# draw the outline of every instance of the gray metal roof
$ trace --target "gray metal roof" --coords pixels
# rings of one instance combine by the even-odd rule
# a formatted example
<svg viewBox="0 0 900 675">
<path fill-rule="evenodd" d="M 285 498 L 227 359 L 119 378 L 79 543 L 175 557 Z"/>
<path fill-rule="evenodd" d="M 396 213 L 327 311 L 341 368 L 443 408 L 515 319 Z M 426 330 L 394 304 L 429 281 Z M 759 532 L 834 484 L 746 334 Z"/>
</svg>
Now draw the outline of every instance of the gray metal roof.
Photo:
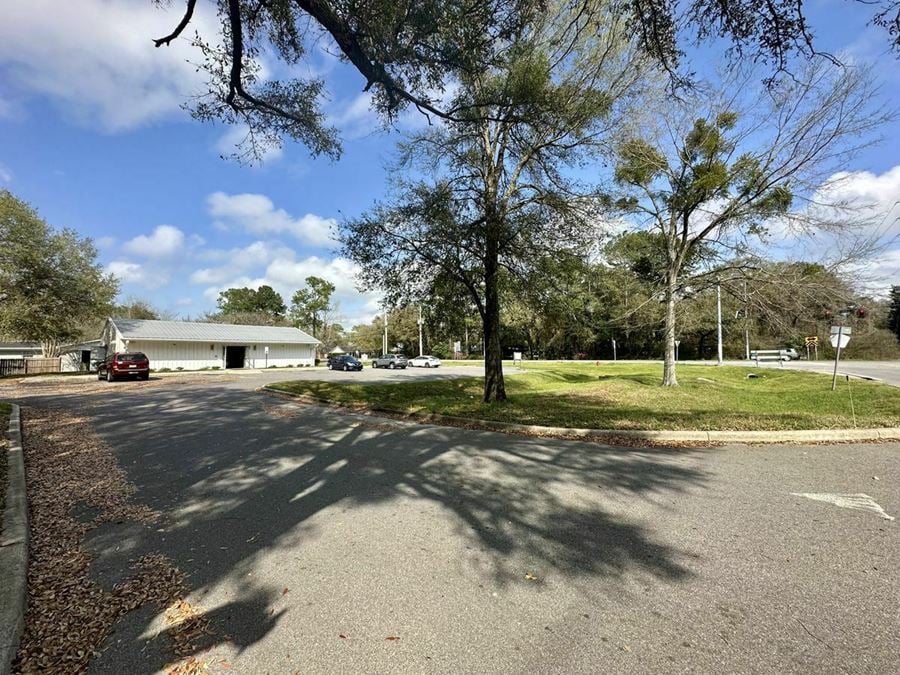
<svg viewBox="0 0 900 675">
<path fill-rule="evenodd" d="M 41 349 L 41 342 L 6 342 L 0 341 L 0 349 Z"/>
<path fill-rule="evenodd" d="M 123 338 L 130 340 L 156 340 L 248 343 L 271 344 L 316 344 L 320 342 L 298 328 L 175 321 L 146 320 L 111 318 L 110 320 Z"/>
</svg>

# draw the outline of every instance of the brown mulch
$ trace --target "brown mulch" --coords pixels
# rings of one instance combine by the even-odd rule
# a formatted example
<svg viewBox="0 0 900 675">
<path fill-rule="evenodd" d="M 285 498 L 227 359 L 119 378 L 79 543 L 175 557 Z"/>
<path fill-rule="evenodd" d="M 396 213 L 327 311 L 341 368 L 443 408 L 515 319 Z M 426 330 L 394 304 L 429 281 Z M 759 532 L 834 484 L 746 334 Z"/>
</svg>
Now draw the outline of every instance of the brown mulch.
<svg viewBox="0 0 900 675">
<path fill-rule="evenodd" d="M 85 673 L 91 657 L 95 655 L 119 618 L 149 602 L 166 612 L 167 631 L 173 642 L 173 657 L 170 672 L 187 673 L 203 672 L 204 664 L 191 656 L 197 649 L 196 641 L 210 630 L 201 612 L 183 600 L 188 593 L 184 574 L 163 554 L 146 555 L 131 562 L 132 576 L 107 591 L 90 578 L 91 557 L 82 545 L 84 534 L 105 522 L 134 522 L 152 526 L 160 516 L 147 507 L 129 501 L 135 489 L 117 463 L 112 451 L 97 437 L 87 420 L 65 412 L 28 408 L 23 410 L 24 448 L 31 521 L 31 541 L 28 574 L 28 603 L 24 631 L 13 671 L 25 673 Z M 90 522 L 81 522 L 72 515 L 76 505 L 85 505 L 99 512 Z"/>
</svg>

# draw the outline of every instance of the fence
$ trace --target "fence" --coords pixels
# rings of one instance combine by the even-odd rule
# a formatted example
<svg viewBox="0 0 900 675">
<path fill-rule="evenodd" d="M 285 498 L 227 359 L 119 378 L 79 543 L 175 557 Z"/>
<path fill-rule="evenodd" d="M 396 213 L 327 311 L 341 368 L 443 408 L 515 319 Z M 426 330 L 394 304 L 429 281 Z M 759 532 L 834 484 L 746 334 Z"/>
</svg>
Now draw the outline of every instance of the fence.
<svg viewBox="0 0 900 675">
<path fill-rule="evenodd" d="M 60 372 L 60 367 L 61 359 L 57 357 L 55 358 L 21 358 L 17 359 L 7 358 L 0 358 L 0 377 L 11 375 L 21 375 L 47 373 L 56 373 Z"/>
</svg>

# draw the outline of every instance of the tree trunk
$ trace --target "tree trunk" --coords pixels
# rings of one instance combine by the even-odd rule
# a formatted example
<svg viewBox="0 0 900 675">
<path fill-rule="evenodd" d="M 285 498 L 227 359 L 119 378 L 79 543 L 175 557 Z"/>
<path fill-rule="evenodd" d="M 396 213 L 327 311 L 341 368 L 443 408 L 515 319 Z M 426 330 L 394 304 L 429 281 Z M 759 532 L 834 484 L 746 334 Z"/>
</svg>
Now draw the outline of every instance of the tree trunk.
<svg viewBox="0 0 900 675">
<path fill-rule="evenodd" d="M 676 335 L 676 316 L 675 312 L 677 277 L 670 272 L 667 279 L 665 295 L 666 311 L 665 318 L 664 339 L 665 345 L 663 386 L 678 386 L 676 371 L 676 347 L 675 343 Z"/>
<path fill-rule="evenodd" d="M 507 399 L 502 368 L 502 352 L 500 338 L 500 304 L 498 283 L 499 253 L 499 240 L 489 229 L 486 245 L 485 268 L 485 294 L 483 324 L 483 331 L 485 346 L 485 367 L 484 402 L 501 402 Z"/>
<path fill-rule="evenodd" d="M 54 339 L 46 339 L 41 341 L 42 356 L 45 358 L 54 358 L 60 356 L 60 345 L 58 340 Z"/>
</svg>

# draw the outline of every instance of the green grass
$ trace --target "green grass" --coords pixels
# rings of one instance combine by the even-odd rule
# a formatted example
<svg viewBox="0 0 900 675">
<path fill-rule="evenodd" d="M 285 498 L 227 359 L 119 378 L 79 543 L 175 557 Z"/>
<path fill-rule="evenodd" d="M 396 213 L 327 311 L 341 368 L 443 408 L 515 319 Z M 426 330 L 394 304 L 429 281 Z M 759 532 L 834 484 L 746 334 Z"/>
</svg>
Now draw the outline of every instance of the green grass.
<svg viewBox="0 0 900 675">
<path fill-rule="evenodd" d="M 840 380 L 837 392 L 830 392 L 830 376 L 771 368 L 753 369 L 744 367 L 678 366 L 679 388 L 661 388 L 662 365 L 658 364 L 606 364 L 598 366 L 591 363 L 525 365 L 526 373 L 506 375 L 508 401 L 501 404 L 481 404 L 482 377 L 469 377 L 442 381 L 426 380 L 384 384 L 358 384 L 323 381 L 294 381 L 270 385 L 284 392 L 310 395 L 344 403 L 362 404 L 406 412 L 431 412 L 480 419 L 553 426 L 613 429 L 711 430 L 760 430 L 850 428 L 854 427 L 847 382 Z M 850 383 L 858 428 L 900 426 L 900 389 L 876 383 L 854 380 Z M 760 377 L 747 379 L 751 371 Z"/>
</svg>

